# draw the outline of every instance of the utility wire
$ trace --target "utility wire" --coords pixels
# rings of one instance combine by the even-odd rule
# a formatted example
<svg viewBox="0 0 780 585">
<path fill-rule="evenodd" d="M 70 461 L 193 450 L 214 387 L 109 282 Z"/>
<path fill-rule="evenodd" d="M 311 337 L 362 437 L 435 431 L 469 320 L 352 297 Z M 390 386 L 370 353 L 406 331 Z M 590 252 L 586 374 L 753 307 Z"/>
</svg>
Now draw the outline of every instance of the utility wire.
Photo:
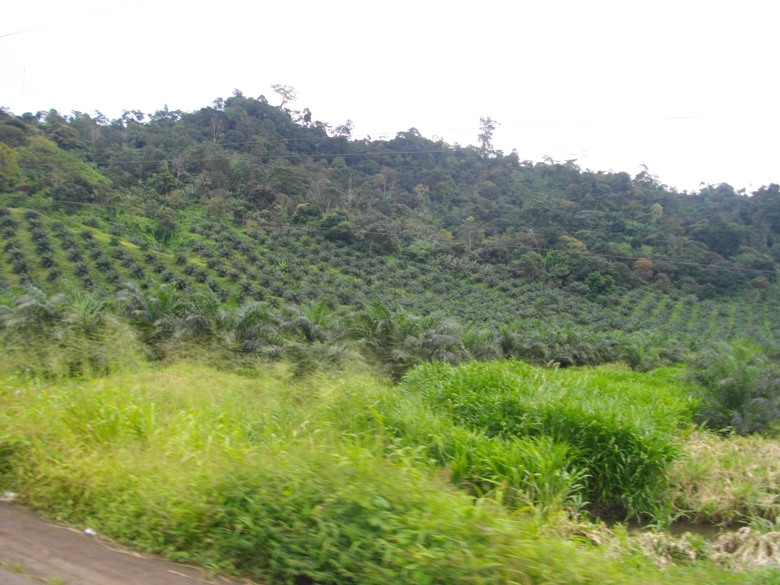
<svg viewBox="0 0 780 585">
<path fill-rule="evenodd" d="M 73 15 L 67 17 L 53 22 L 42 24 L 0 35 L 0 39 L 6 38 L 39 30 L 50 27 L 55 26 L 74 20 L 101 14 L 148 2 L 150 0 L 139 0 L 137 1 L 103 9 L 88 13 Z"/>
<path fill-rule="evenodd" d="M 202 140 L 181 146 L 153 146 L 148 148 L 160 151 L 179 151 L 186 148 L 195 148 L 201 146 L 235 146 L 254 145 L 258 146 L 267 144 L 290 143 L 317 142 L 337 139 L 340 137 L 327 135 L 310 137 L 290 138 L 251 139 L 246 141 L 216 142 Z M 630 121 L 653 121 L 699 119 L 701 116 L 673 116 L 671 117 L 645 118 L 635 118 L 624 120 L 591 120 L 552 122 L 532 122 L 507 125 L 501 125 L 502 128 L 523 128 L 568 125 L 605 124 Z M 366 132 L 356 135 L 349 136 L 348 140 L 353 143 L 365 141 L 376 142 L 384 144 L 409 131 L 407 130 L 389 132 Z M 456 132 L 467 131 L 478 132 L 479 128 L 475 126 L 467 127 L 454 127 L 442 129 L 434 129 L 433 137 L 445 132 Z M 477 147 L 470 145 L 450 144 L 441 138 L 431 139 L 421 135 L 424 141 L 442 145 L 449 148 L 461 148 Z M 81 154 L 101 155 L 106 152 L 80 148 L 76 150 Z M 190 138 L 194 140 L 199 138 L 180 134 L 176 138 Z M 149 122 L 136 122 L 141 126 L 149 126 Z M 98 128 L 110 128 L 110 125 L 97 125 Z M 556 149 L 569 148 L 556 145 Z M 122 131 L 127 129 L 123 126 Z M 70 124 L 66 117 L 66 122 Z M 383 138 L 389 136 L 393 138 Z"/>
<path fill-rule="evenodd" d="M 334 157 L 359 157 L 364 156 L 377 157 L 399 155 L 428 154 L 447 154 L 445 150 L 437 149 L 429 150 L 415 150 L 401 151 L 391 150 L 379 152 L 346 152 L 324 153 L 301 153 L 271 154 L 248 156 L 244 155 L 242 162 L 261 162 L 265 159 L 277 159 L 292 158 L 296 159 Z M 93 163 L 99 167 L 159 163 L 164 162 L 173 163 L 175 157 L 134 160 L 113 160 L 102 163 L 95 161 L 80 161 L 88 164 Z M 18 166 L 25 168 L 53 168 L 72 165 L 74 161 L 62 161 L 64 162 L 36 163 L 17 162 Z M 219 157 L 203 157 L 187 158 L 183 162 L 212 162 L 233 160 L 235 156 L 221 156 Z"/>
<path fill-rule="evenodd" d="M 540 253 L 545 253 L 553 251 L 560 251 L 570 255 L 593 258 L 606 258 L 616 260 L 625 260 L 634 262 L 638 260 L 654 259 L 650 256 L 634 256 L 577 250 L 561 250 L 556 248 L 542 247 L 537 247 L 506 242 L 490 242 L 489 245 L 494 248 L 513 250 L 534 251 Z M 656 261 L 675 266 L 686 266 L 704 268 L 713 268 L 719 270 L 726 270 L 738 273 L 750 272 L 760 274 L 774 275 L 777 271 L 754 268 L 738 268 L 734 266 L 725 266 L 712 263 L 705 263 L 677 260 L 670 260 L 659 258 L 656 254 Z M 302 233 L 319 232 L 324 233 L 344 230 L 336 227 L 331 228 L 311 225 L 304 226 L 279 222 L 261 222 L 258 227 L 276 229 L 280 231 Z M 375 236 L 393 237 L 410 242 L 420 238 L 417 234 L 399 232 L 365 229 L 353 228 L 356 233 Z M 108 207 L 99 203 L 91 203 L 61 200 L 56 202 L 87 207 L 94 205 Z M 241 226 L 237 221 L 235 226 Z"/>
</svg>

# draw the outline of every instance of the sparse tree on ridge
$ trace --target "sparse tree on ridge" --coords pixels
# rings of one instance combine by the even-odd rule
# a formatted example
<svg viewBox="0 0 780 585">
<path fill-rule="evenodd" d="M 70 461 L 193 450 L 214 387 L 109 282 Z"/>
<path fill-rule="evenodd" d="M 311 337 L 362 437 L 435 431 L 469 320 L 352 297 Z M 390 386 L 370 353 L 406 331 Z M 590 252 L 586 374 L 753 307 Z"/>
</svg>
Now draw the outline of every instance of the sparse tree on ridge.
<svg viewBox="0 0 780 585">
<path fill-rule="evenodd" d="M 499 122 L 489 117 L 480 117 L 480 131 L 478 138 L 480 145 L 480 150 L 483 156 L 487 157 L 494 152 L 492 142 L 493 134 Z"/>
<path fill-rule="evenodd" d="M 279 84 L 274 84 L 270 86 L 276 94 L 277 93 L 282 99 L 282 101 L 278 107 L 282 108 L 289 102 L 293 102 L 298 98 L 297 91 L 291 86 Z"/>
</svg>

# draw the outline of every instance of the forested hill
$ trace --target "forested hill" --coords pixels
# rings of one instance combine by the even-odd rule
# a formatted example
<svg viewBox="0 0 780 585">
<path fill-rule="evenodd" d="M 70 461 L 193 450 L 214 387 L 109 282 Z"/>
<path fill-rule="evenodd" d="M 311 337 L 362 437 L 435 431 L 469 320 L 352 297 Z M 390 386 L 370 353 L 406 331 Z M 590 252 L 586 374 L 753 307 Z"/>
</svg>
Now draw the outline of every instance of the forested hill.
<svg viewBox="0 0 780 585">
<path fill-rule="evenodd" d="M 193 112 L 163 110 L 149 115 L 134 110 L 113 121 L 101 115 L 45 113 L 15 115 L 0 111 L 0 182 L 3 206 L 71 215 L 153 248 L 186 254 L 201 220 L 248 229 L 305 230 L 332 243 L 350 245 L 373 256 L 494 265 L 501 273 L 590 297 L 644 287 L 710 298 L 748 288 L 761 291 L 772 287 L 780 260 L 780 187 L 774 183 L 751 194 L 738 193 L 728 185 L 706 186 L 697 193 L 676 193 L 645 172 L 633 177 L 623 172 L 583 172 L 574 161 L 534 163 L 522 160 L 522 153 L 505 154 L 492 148 L 492 123 L 484 119 L 477 146 L 460 146 L 426 138 L 412 128 L 388 140 L 352 139 L 350 122 L 336 127 L 314 120 L 310 111 L 273 106 L 263 97 L 249 98 L 236 91 L 233 96 Z"/>
</svg>

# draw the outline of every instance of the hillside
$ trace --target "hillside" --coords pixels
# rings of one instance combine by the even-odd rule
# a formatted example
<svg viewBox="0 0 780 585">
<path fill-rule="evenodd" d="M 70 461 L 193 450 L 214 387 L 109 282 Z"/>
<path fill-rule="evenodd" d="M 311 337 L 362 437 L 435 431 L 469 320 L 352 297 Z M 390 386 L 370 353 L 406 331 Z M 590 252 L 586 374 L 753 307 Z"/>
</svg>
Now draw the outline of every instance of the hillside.
<svg viewBox="0 0 780 585">
<path fill-rule="evenodd" d="M 632 178 L 626 173 L 581 171 L 575 161 L 535 163 L 491 150 L 489 127 L 480 136 L 481 147 L 463 147 L 425 138 L 412 128 L 389 140 L 350 140 L 350 124 L 333 128 L 312 119 L 309 109 L 298 112 L 269 105 L 265 98 L 251 99 L 237 93 L 197 112 L 159 111 L 149 116 L 133 111 L 114 121 L 77 112 L 65 117 L 54 111 L 16 116 L 6 112 L 0 120 L 0 139 L 4 144 L 3 187 L 9 206 L 32 206 L 98 216 L 129 233 L 175 247 L 187 236 L 181 221 L 195 208 L 212 219 L 247 225 L 306 225 L 333 240 L 358 243 L 369 253 L 423 257 L 450 255 L 474 258 L 556 286 L 587 286 L 593 294 L 611 286 L 590 275 L 611 276 L 616 287 L 635 287 L 649 281 L 662 289 L 673 288 L 702 297 L 774 281 L 780 233 L 780 188 L 774 183 L 751 194 L 737 193 L 728 185 L 707 186 L 693 194 L 679 194 L 658 183 L 647 171 Z"/>
<path fill-rule="evenodd" d="M 198 111 L 128 112 L 116 121 L 80 113 L 0 114 L 0 490 L 49 515 L 140 548 L 227 574 L 278 583 L 777 583 L 780 560 L 777 437 L 780 414 L 780 284 L 780 186 L 773 184 L 747 195 L 722 184 L 677 194 L 650 175 L 585 171 L 575 161 L 534 163 L 493 150 L 488 118 L 476 147 L 444 144 L 410 129 L 389 140 L 354 139 L 350 122 L 334 128 L 300 112 L 236 94 Z M 682 520 L 709 536 L 665 530 Z M 614 522 L 631 520 L 648 530 L 634 531 Z"/>
<path fill-rule="evenodd" d="M 310 111 L 276 107 L 238 93 L 195 112 L 159 111 L 149 116 L 134 110 L 115 120 L 75 112 L 67 117 L 54 112 L 1 116 L 0 279 L 11 313 L 24 311 L 30 298 L 49 306 L 52 324 L 91 297 L 94 313 L 117 314 L 130 323 L 148 356 L 160 359 L 193 345 L 244 355 L 301 357 L 319 346 L 329 364 L 356 353 L 396 377 L 419 361 L 511 358 L 573 366 L 623 360 L 641 369 L 678 361 L 718 340 L 752 338 L 773 353 L 778 346 L 776 271 L 780 255 L 780 187 L 772 184 L 748 196 L 725 185 L 703 187 L 699 193 L 675 193 L 644 172 L 632 178 L 625 173 L 583 171 L 574 161 L 534 163 L 492 149 L 490 125 L 483 125 L 479 148 L 426 139 L 412 128 L 389 140 L 351 139 L 351 123 L 334 128 L 313 119 Z"/>
</svg>

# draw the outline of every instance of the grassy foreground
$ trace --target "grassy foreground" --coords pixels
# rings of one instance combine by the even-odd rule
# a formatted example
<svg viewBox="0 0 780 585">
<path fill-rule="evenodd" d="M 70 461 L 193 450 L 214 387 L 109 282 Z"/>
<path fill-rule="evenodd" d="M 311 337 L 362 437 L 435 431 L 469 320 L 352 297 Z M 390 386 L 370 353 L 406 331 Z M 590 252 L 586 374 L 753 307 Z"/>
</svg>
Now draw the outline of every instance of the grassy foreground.
<svg viewBox="0 0 780 585">
<path fill-rule="evenodd" d="M 628 505 L 618 487 L 593 478 L 593 468 L 616 475 L 620 449 L 603 461 L 587 450 L 585 440 L 603 441 L 611 434 L 633 446 L 627 457 L 658 457 L 648 468 L 651 477 L 636 507 L 661 502 L 662 477 L 684 437 L 688 399 L 660 393 L 671 382 L 673 371 L 644 375 L 603 368 L 582 373 L 546 371 L 521 364 L 502 363 L 439 371 L 437 365 L 413 370 L 401 385 L 390 386 L 366 376 L 292 378 L 282 368 L 253 370 L 240 376 L 186 363 L 83 381 L 26 382 L 6 377 L 0 390 L 0 489 L 17 491 L 23 500 L 46 513 L 167 556 L 274 583 L 524 583 L 779 583 L 777 571 L 730 572 L 708 559 L 703 542 L 693 545 L 698 563 L 677 559 L 663 568 L 625 533 L 598 537 L 568 516 L 596 496 Z M 471 376 L 490 381 L 495 403 L 481 405 L 462 380 Z M 506 425 L 493 429 L 485 426 L 497 408 L 504 408 Z M 527 380 L 526 385 L 498 384 L 501 372 Z M 658 401 L 643 401 L 642 383 L 657 390 Z M 633 410 L 624 411 L 619 395 L 632 395 Z M 571 417 L 560 427 L 551 422 L 558 415 Z M 661 413 L 677 413 L 650 425 L 651 419 Z M 522 430 L 506 421 L 524 421 Z M 530 403 L 526 413 L 512 411 Z"/>
</svg>

